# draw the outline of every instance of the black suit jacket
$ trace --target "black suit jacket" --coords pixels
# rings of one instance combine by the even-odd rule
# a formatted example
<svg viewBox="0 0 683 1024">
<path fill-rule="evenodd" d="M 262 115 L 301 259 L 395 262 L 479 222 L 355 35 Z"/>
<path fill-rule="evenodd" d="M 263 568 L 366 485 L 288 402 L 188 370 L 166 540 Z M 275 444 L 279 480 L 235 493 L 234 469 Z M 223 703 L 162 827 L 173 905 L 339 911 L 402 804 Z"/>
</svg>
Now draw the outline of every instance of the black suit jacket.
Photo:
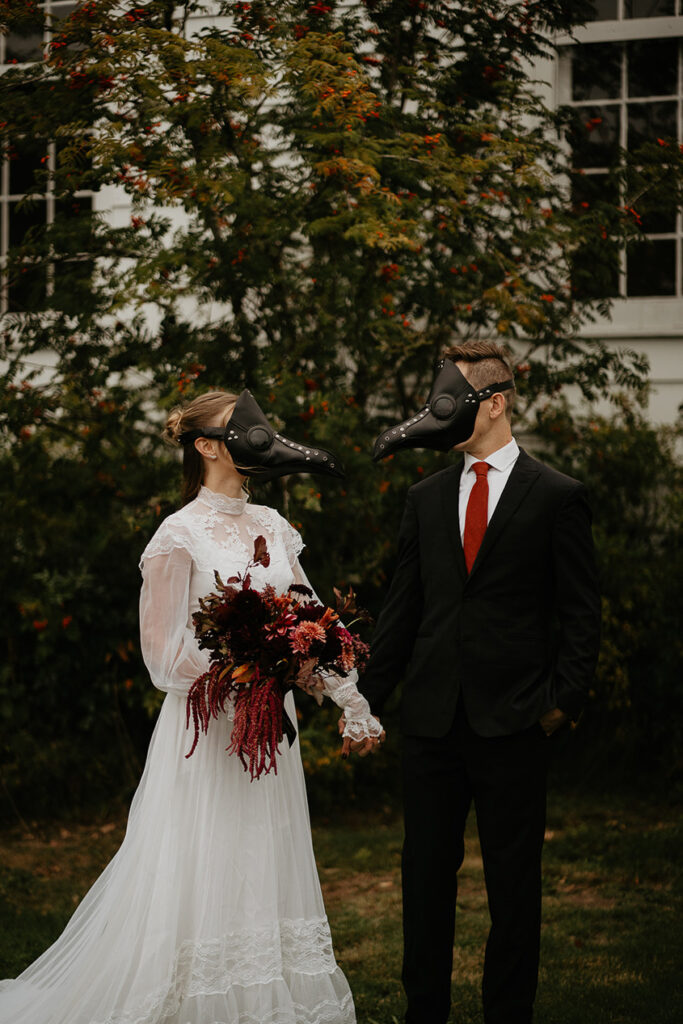
<svg viewBox="0 0 683 1024">
<path fill-rule="evenodd" d="M 370 660 L 359 686 L 376 714 L 402 679 L 401 730 L 408 735 L 440 737 L 451 728 L 460 694 L 471 727 L 482 736 L 506 735 L 529 727 L 546 711 L 558 706 L 572 718 L 578 717 L 592 680 L 599 648 L 600 606 L 589 510 L 584 485 L 520 452 L 487 529 L 470 575 L 466 570 L 459 528 L 459 485 L 463 462 L 433 475 L 409 489 L 399 536 L 398 565 L 373 638 Z"/>
</svg>

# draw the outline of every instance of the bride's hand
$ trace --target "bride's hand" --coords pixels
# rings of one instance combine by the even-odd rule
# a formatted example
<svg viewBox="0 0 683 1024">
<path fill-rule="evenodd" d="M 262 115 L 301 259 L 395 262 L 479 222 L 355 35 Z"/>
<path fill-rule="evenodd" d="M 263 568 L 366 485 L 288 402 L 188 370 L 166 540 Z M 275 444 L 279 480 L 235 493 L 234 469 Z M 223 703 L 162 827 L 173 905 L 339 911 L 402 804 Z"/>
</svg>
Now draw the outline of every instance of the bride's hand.
<svg viewBox="0 0 683 1024">
<path fill-rule="evenodd" d="M 376 737 L 366 737 L 362 740 L 354 741 L 349 736 L 343 737 L 341 754 L 344 759 L 348 758 L 349 753 L 356 753 L 358 756 L 363 757 L 370 753 L 375 754 L 379 747 L 384 741 L 387 736 L 383 728 L 381 734 Z M 346 720 L 343 714 L 338 723 L 338 732 L 343 736 L 344 729 L 346 725 Z M 379 722 L 378 717 L 374 716 L 375 720 Z"/>
<path fill-rule="evenodd" d="M 295 684 L 305 692 L 314 697 L 318 704 L 322 704 L 322 696 L 324 688 L 324 681 L 320 676 L 316 676 L 313 670 L 316 664 L 316 659 L 309 659 L 302 663 L 294 680 Z"/>
</svg>

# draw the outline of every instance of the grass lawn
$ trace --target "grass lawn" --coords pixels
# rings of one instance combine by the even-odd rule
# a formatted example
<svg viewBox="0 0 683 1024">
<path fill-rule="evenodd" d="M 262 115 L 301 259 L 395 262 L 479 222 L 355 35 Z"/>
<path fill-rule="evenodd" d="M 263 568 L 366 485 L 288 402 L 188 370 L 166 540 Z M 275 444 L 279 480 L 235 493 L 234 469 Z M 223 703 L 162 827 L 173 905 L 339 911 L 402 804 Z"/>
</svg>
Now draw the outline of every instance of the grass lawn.
<svg viewBox="0 0 683 1024">
<path fill-rule="evenodd" d="M 676 1024 L 683 1020 L 681 953 L 683 949 L 682 851 L 683 830 L 680 813 L 666 805 L 618 798 L 572 798 L 551 796 L 545 852 L 545 893 L 541 972 L 536 1021 L 541 1024 Z M 359 1024 L 389 1024 L 402 1020 L 400 894 L 401 823 L 386 809 L 378 816 L 366 815 L 344 824 L 321 820 L 314 826 L 314 842 L 337 954 L 354 992 Z M 32 825 L 32 834 L 18 829 L 0 833 L 0 978 L 16 975 L 57 936 L 76 904 L 118 847 L 125 821 L 116 819 L 60 827 Z M 453 1023 L 481 1024 L 479 988 L 488 920 L 475 824 L 470 821 L 467 854 L 461 873 L 455 956 Z"/>
</svg>

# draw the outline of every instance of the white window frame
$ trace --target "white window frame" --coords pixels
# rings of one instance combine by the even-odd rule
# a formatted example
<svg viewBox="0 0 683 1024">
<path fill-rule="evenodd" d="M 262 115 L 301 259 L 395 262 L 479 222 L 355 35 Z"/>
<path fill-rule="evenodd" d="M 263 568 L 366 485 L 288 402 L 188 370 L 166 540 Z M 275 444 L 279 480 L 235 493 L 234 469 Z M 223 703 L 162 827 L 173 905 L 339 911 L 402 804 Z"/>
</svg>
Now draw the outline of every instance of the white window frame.
<svg viewBox="0 0 683 1024">
<path fill-rule="evenodd" d="M 626 149 L 628 124 L 628 105 L 673 100 L 672 96 L 649 96 L 629 98 L 627 94 L 626 61 L 622 59 L 621 70 L 622 75 L 621 96 L 617 99 L 573 100 L 571 93 L 571 49 L 578 45 L 596 43 L 628 44 L 628 42 L 662 38 L 677 38 L 679 42 L 676 127 L 679 141 L 683 138 L 683 13 L 671 16 L 633 19 L 624 17 L 625 0 L 619 0 L 619 20 L 594 21 L 578 28 L 570 35 L 564 35 L 557 38 L 560 55 L 556 63 L 555 93 L 558 104 L 573 107 L 605 106 L 618 107 L 620 111 L 620 146 Z M 613 311 L 612 322 L 615 327 L 620 319 L 625 327 L 629 319 L 624 306 L 631 310 L 630 322 L 633 327 L 633 308 L 640 303 L 643 307 L 643 319 L 648 319 L 644 306 L 654 303 L 659 304 L 658 319 L 664 328 L 667 317 L 662 315 L 661 304 L 678 304 L 678 312 L 672 309 L 671 332 L 680 335 L 681 325 L 680 303 L 683 298 L 683 215 L 679 209 L 676 216 L 675 232 L 647 232 L 648 239 L 675 241 L 675 293 L 663 296 L 628 296 L 626 285 L 626 250 L 622 249 L 619 278 L 619 296 L 613 298 Z M 587 169 L 587 173 L 609 170 L 597 166 Z M 677 11 L 683 11 L 683 0 L 677 0 Z M 645 329 L 637 329 L 634 333 L 647 334 Z"/>
<path fill-rule="evenodd" d="M 45 224 L 50 225 L 54 223 L 56 208 L 52 177 L 56 167 L 57 147 L 55 141 L 48 141 L 47 146 L 48 163 L 47 168 L 50 173 L 46 191 L 39 193 L 10 193 L 10 162 L 0 150 L 0 314 L 5 313 L 9 305 L 9 300 L 6 283 L 3 273 L 9 248 L 10 225 L 9 206 L 31 194 L 45 203 Z M 48 16 L 54 12 L 77 7 L 77 0 L 45 0 L 37 6 L 44 9 Z M 23 66 L 24 62 L 20 64 L 4 64 L 5 52 L 5 36 L 0 38 L 0 73 L 11 67 Z M 74 193 L 74 199 L 91 199 L 94 210 L 95 194 L 92 190 L 80 190 Z M 54 283 L 53 269 L 49 266 L 46 278 L 46 293 L 48 297 L 53 293 Z M 51 18 L 48 17 L 43 36 L 43 47 L 51 40 Z"/>
</svg>

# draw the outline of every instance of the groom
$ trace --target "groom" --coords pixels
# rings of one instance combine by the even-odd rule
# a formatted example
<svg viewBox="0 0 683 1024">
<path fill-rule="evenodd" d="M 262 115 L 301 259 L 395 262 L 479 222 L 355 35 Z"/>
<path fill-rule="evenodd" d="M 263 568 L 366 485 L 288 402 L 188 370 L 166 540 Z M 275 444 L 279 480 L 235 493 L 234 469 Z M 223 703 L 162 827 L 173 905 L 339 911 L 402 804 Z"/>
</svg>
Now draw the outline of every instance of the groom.
<svg viewBox="0 0 683 1024">
<path fill-rule="evenodd" d="M 406 1024 L 445 1024 L 449 1015 L 458 870 L 463 861 L 465 821 L 472 802 L 476 811 L 491 921 L 482 980 L 485 1024 L 530 1024 L 537 982 L 541 912 L 541 853 L 545 828 L 546 770 L 555 732 L 581 712 L 598 656 L 600 611 L 589 511 L 584 485 L 541 464 L 519 448 L 510 431 L 515 380 L 505 350 L 491 342 L 471 342 L 448 349 L 426 406 L 413 418 L 378 439 L 376 453 L 380 458 L 404 447 L 427 447 L 464 452 L 464 459 L 409 488 L 398 543 L 398 564 L 378 622 L 368 665 L 359 686 L 376 714 L 401 680 L 405 833 L 403 856 L 404 955 L 403 980 L 408 1002 Z"/>
</svg>

